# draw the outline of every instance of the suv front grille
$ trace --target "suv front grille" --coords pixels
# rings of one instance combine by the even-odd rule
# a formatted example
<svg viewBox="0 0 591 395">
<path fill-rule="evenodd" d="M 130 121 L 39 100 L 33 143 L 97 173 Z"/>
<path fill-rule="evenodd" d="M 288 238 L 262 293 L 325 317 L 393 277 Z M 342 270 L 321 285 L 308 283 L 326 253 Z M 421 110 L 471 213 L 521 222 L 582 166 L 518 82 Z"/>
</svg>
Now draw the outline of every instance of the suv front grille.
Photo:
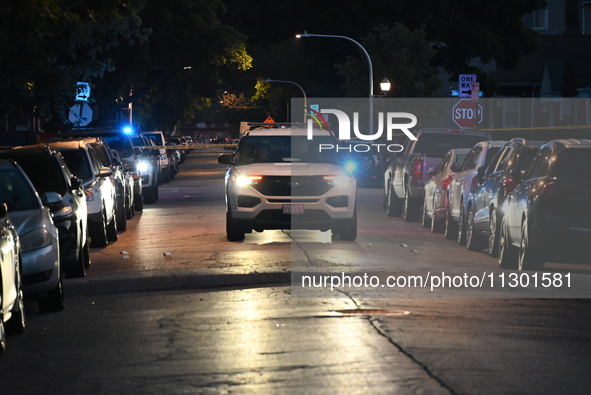
<svg viewBox="0 0 591 395">
<path fill-rule="evenodd" d="M 262 180 L 252 187 L 262 194 L 268 196 L 317 196 L 322 195 L 333 187 L 321 176 L 264 176 Z"/>
</svg>

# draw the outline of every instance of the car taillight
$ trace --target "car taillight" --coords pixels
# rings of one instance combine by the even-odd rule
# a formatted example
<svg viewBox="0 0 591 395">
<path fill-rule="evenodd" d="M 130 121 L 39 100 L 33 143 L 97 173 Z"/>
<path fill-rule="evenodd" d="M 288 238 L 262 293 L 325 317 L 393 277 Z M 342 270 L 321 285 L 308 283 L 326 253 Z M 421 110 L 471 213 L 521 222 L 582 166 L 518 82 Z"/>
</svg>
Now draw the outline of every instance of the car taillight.
<svg viewBox="0 0 591 395">
<path fill-rule="evenodd" d="M 505 195 L 511 192 L 517 187 L 517 183 L 512 179 L 510 178 L 506 178 L 508 179 L 503 180 L 503 188 Z"/>
<path fill-rule="evenodd" d="M 443 180 L 441 188 L 443 190 L 447 190 L 447 189 L 449 185 L 452 181 L 454 177 L 453 173 L 452 175 L 450 175 Z"/>
<path fill-rule="evenodd" d="M 411 177 L 414 179 L 422 179 L 423 169 L 423 161 L 421 160 L 416 160 L 418 161 L 414 162 L 411 174 Z"/>
</svg>

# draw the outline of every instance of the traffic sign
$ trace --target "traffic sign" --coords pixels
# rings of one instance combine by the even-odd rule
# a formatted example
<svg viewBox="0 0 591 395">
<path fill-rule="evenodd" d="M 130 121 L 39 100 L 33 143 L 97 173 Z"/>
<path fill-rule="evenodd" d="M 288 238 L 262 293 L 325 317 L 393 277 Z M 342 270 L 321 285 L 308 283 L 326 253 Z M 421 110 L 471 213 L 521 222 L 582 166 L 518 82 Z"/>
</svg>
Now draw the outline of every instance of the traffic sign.
<svg viewBox="0 0 591 395">
<path fill-rule="evenodd" d="M 69 120 L 77 127 L 83 127 L 88 125 L 92 121 L 93 111 L 90 106 L 86 103 L 79 103 L 71 107 L 69 113 Z"/>
<path fill-rule="evenodd" d="M 461 97 L 471 97 L 472 89 L 472 84 L 477 81 L 477 74 L 460 74 L 458 83 L 459 95 Z"/>
<path fill-rule="evenodd" d="M 475 128 L 482 120 L 483 113 L 483 109 L 480 104 L 474 102 L 470 99 L 460 99 L 454 106 L 452 110 L 452 118 L 455 123 L 462 129 L 466 129 Z"/>
</svg>

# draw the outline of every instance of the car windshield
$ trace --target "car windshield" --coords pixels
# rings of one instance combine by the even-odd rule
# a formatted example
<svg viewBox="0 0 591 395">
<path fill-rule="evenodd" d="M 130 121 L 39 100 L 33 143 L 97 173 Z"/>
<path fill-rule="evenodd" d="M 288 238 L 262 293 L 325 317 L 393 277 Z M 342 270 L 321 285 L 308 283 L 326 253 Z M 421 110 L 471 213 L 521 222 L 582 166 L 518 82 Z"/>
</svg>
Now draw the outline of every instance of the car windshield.
<svg viewBox="0 0 591 395">
<path fill-rule="evenodd" d="M 0 202 L 6 203 L 9 212 L 40 209 L 39 201 L 36 197 L 35 192 L 27 181 L 25 177 L 21 172 L 14 168 L 10 168 L 8 169 L 3 169 L 0 173 Z"/>
<path fill-rule="evenodd" d="M 17 160 L 17 162 L 25 172 L 35 187 L 38 193 L 41 194 L 48 192 L 55 192 L 63 195 L 67 193 L 67 186 L 60 166 L 56 159 L 52 157 L 43 157 L 36 155 L 32 156 L 20 156 Z"/>
<path fill-rule="evenodd" d="M 585 183 L 591 183 L 591 149 L 566 149 L 560 153 L 558 159 L 552 169 L 550 175 L 558 177 L 561 180 L 575 181 Z"/>
<path fill-rule="evenodd" d="M 479 142 L 487 139 L 485 137 L 470 135 L 450 133 L 434 133 L 430 134 L 423 134 L 417 142 L 414 151 L 416 153 L 426 153 L 440 155 L 442 156 L 451 149 L 458 148 L 471 148 Z"/>
<path fill-rule="evenodd" d="M 111 136 L 102 136 L 105 141 L 106 141 L 110 148 L 117 151 L 121 157 L 128 157 L 133 155 L 133 148 L 129 140 L 125 137 L 117 135 L 113 135 Z"/>
<path fill-rule="evenodd" d="M 85 151 L 81 149 L 75 150 L 65 150 L 61 151 L 68 166 L 73 174 L 85 181 L 91 180 L 94 176 L 92 167 L 89 161 Z"/>
<path fill-rule="evenodd" d="M 341 157 L 336 148 L 336 140 L 330 136 L 322 136 L 316 137 L 312 140 L 308 140 L 305 136 L 248 136 L 243 138 L 235 155 L 238 163 L 245 164 L 249 163 L 288 162 L 327 163 L 339 163 Z"/>
</svg>

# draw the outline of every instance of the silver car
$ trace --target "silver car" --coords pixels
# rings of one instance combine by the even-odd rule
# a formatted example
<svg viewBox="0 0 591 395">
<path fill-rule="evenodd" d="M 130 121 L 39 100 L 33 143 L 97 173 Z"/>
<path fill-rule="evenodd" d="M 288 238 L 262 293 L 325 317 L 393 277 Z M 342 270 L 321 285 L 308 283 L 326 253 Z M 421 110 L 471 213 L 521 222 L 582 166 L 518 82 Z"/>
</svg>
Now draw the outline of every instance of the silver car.
<svg viewBox="0 0 591 395">
<path fill-rule="evenodd" d="M 6 203 L 10 218 L 15 227 L 20 240 L 22 260 L 22 278 L 23 290 L 26 295 L 37 297 L 41 312 L 59 311 L 64 309 L 63 280 L 59 250 L 59 241 L 58 230 L 53 222 L 49 208 L 44 206 L 58 202 L 61 198 L 57 193 L 47 193 L 42 203 L 34 187 L 21 168 L 13 160 L 0 160 L 0 202 Z"/>
<path fill-rule="evenodd" d="M 0 352 L 4 351 L 6 343 L 6 332 L 11 333 L 23 333 L 25 326 L 25 319 L 23 297 L 23 293 L 21 289 L 21 256 L 19 239 L 13 224 L 7 214 L 7 205 L 0 202 L 0 303 Z"/>
</svg>

